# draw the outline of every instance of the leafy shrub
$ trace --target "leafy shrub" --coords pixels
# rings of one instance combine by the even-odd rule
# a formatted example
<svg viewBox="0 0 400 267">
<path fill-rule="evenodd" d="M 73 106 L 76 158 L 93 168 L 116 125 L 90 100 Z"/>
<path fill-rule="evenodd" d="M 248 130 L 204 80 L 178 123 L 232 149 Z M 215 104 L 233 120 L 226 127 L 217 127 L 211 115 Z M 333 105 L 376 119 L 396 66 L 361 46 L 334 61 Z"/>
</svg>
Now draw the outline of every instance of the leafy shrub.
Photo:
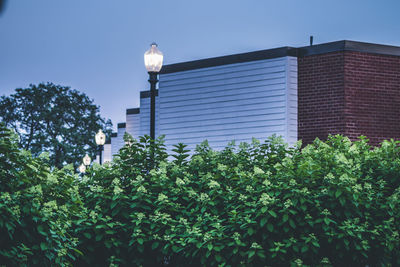
<svg viewBox="0 0 400 267">
<path fill-rule="evenodd" d="M 190 158 L 184 144 L 178 144 L 169 156 L 161 138 L 154 141 L 142 136 L 139 142 L 126 135 L 126 144 L 114 161 L 101 166 L 94 164 L 80 179 L 69 166 L 60 170 L 49 167 L 45 156 L 33 159 L 29 152 L 18 150 L 16 135 L 0 124 L 0 263 L 9 266 L 49 266 L 54 265 L 101 266 L 339 266 L 351 264 L 355 266 L 400 266 L 400 200 L 400 147 L 398 141 L 386 141 L 376 148 L 371 148 L 364 137 L 353 143 L 343 136 L 334 136 L 323 142 L 317 139 L 313 144 L 301 149 L 300 145 L 289 148 L 279 138 L 273 137 L 262 143 L 254 141 L 250 144 L 229 145 L 221 152 L 213 151 L 206 142 L 198 146 Z"/>
<path fill-rule="evenodd" d="M 168 161 L 162 139 L 155 140 L 153 146 L 148 137 L 141 138 L 140 143 L 126 135 L 126 145 L 113 163 L 101 166 L 95 165 L 80 182 L 79 189 L 85 208 L 84 214 L 76 223 L 75 231 L 79 238 L 79 248 L 84 254 L 77 263 L 90 265 L 153 266 L 167 265 L 172 266 L 342 266 L 350 263 L 356 266 L 400 266 L 399 220 L 400 216 L 400 151 L 399 142 L 385 140 L 379 148 L 372 149 L 365 138 L 353 143 L 343 136 L 330 137 L 326 143 L 318 140 L 303 149 L 298 146 L 289 149 L 280 139 L 274 137 L 261 144 L 255 141 L 251 144 L 230 145 L 220 152 L 214 151 L 205 143 L 199 145 L 189 160 L 184 145 L 179 145 L 174 149 L 173 160 Z"/>
<path fill-rule="evenodd" d="M 17 135 L 0 124 L 0 265 L 13 266 L 42 266 L 67 265 L 73 262 L 80 253 L 75 248 L 79 240 L 72 235 L 71 225 L 75 214 L 80 214 L 81 204 L 78 189 L 75 185 L 76 177 L 71 167 L 52 171 L 46 163 L 46 155 L 34 159 L 29 152 L 17 149 Z"/>
</svg>

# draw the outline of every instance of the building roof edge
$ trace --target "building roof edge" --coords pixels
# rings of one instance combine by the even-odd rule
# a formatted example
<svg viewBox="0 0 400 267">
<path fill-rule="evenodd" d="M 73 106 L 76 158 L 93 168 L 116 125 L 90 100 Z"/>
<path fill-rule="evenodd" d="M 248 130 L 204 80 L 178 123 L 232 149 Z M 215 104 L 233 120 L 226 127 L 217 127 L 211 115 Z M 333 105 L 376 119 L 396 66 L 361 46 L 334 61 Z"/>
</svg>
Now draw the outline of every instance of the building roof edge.
<svg viewBox="0 0 400 267">
<path fill-rule="evenodd" d="M 240 63 L 260 60 L 290 56 L 297 56 L 297 49 L 292 47 L 279 47 L 281 48 L 276 48 L 243 53 L 223 56 L 203 59 L 185 62 L 172 64 L 167 65 L 162 67 L 160 74 L 165 74 L 184 71 L 196 69 L 212 67 L 230 64 Z"/>
<path fill-rule="evenodd" d="M 288 46 L 284 47 L 262 50 L 244 53 L 208 58 L 197 60 L 171 64 L 163 66 L 159 74 L 166 74 L 197 69 L 212 67 L 231 64 L 246 62 L 290 56 L 299 57 L 343 51 L 353 51 L 385 55 L 400 56 L 400 46 L 396 46 L 363 42 L 346 40 L 337 41 L 296 48 Z"/>
<path fill-rule="evenodd" d="M 400 56 L 400 46 L 395 46 L 363 42 L 347 40 L 342 40 L 338 41 L 308 46 L 298 48 L 298 56 L 300 57 L 313 55 L 324 54 L 333 52 L 346 51 L 351 51 L 378 54 L 397 56 Z"/>
</svg>

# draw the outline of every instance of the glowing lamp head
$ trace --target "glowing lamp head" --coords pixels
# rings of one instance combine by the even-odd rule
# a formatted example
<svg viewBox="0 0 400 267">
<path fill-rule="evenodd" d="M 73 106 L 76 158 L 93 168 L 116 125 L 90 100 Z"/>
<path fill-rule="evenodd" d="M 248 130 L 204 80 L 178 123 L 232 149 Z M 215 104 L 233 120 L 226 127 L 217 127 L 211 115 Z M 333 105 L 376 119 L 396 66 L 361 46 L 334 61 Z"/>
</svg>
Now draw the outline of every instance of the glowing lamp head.
<svg viewBox="0 0 400 267">
<path fill-rule="evenodd" d="M 86 169 L 86 166 L 83 164 L 82 163 L 79 167 L 79 172 L 81 173 L 85 173 Z"/>
<path fill-rule="evenodd" d="M 102 130 L 101 131 L 101 128 L 95 136 L 95 140 L 97 145 L 104 145 L 106 140 L 106 138 L 104 137 L 106 137 Z"/>
<path fill-rule="evenodd" d="M 85 166 L 89 166 L 91 162 L 91 158 L 86 154 L 84 158 L 83 159 L 83 163 Z"/>
<path fill-rule="evenodd" d="M 157 48 L 157 44 L 156 43 L 152 43 L 150 49 L 145 52 L 144 57 L 145 66 L 148 72 L 158 72 L 161 70 L 163 62 L 163 53 Z"/>
</svg>

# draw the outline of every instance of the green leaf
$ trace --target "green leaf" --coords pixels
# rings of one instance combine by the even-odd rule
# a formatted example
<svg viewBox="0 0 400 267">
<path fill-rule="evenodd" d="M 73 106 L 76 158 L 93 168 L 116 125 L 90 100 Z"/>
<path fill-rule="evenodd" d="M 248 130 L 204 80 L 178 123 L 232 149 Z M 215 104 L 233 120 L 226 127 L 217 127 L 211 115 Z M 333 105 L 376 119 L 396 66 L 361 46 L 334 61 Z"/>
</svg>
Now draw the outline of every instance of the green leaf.
<svg viewBox="0 0 400 267">
<path fill-rule="evenodd" d="M 269 209 L 266 207 L 262 207 L 261 210 L 262 213 L 264 213 Z"/>
<path fill-rule="evenodd" d="M 263 217 L 260 221 L 260 226 L 263 227 L 267 222 L 267 218 L 265 217 Z"/>
<path fill-rule="evenodd" d="M 112 216 L 113 216 L 117 215 L 120 211 L 120 208 L 118 207 L 112 210 Z"/>
<path fill-rule="evenodd" d="M 338 198 L 339 198 L 342 193 L 342 191 L 338 189 L 335 194 L 335 197 Z"/>
<path fill-rule="evenodd" d="M 91 234 L 86 232 L 83 233 L 83 234 L 86 238 L 91 239 Z"/>
<path fill-rule="evenodd" d="M 309 247 L 308 249 L 308 245 L 307 247 L 306 245 L 301 248 L 301 253 L 306 253 L 304 252 L 308 251 Z"/>
<path fill-rule="evenodd" d="M 214 250 L 219 252 L 220 251 L 223 249 L 224 245 L 220 246 L 214 246 L 213 250 L 214 248 Z"/>
<path fill-rule="evenodd" d="M 73 248 L 71 249 L 80 255 L 83 256 L 84 254 L 79 250 L 75 248 Z"/>
<path fill-rule="evenodd" d="M 296 226 L 293 220 L 291 219 L 289 220 L 289 224 L 294 230 L 296 227 Z"/>
<path fill-rule="evenodd" d="M 283 216 L 282 220 L 284 221 L 282 222 L 286 222 L 287 221 L 289 217 L 288 214 L 285 213 Z"/>
<path fill-rule="evenodd" d="M 268 231 L 273 232 L 274 227 L 273 226 L 271 223 L 268 223 L 267 226 Z"/>
<path fill-rule="evenodd" d="M 41 250 L 43 251 L 48 249 L 47 243 L 41 242 L 40 245 Z"/>
<path fill-rule="evenodd" d="M 37 228 L 38 232 L 43 235 L 46 236 L 47 236 L 47 234 L 44 230 L 44 226 L 42 225 L 38 225 Z"/>
<path fill-rule="evenodd" d="M 312 244 L 316 247 L 320 247 L 319 243 L 317 241 L 313 241 Z"/>
<path fill-rule="evenodd" d="M 157 241 L 153 243 L 151 248 L 153 249 L 151 250 L 155 250 L 159 245 L 159 241 L 158 243 Z"/>
<path fill-rule="evenodd" d="M 260 258 L 265 259 L 266 257 L 265 253 L 263 252 L 265 251 L 260 250 L 256 252 L 258 253 L 257 254 Z"/>
<path fill-rule="evenodd" d="M 211 251 L 209 251 L 211 250 L 207 251 L 205 256 L 206 256 L 207 259 L 211 254 Z"/>
<path fill-rule="evenodd" d="M 271 216 L 275 218 L 277 217 L 277 214 L 272 210 L 270 210 L 268 211 Z"/>
<path fill-rule="evenodd" d="M 248 231 L 247 231 L 250 236 L 254 234 L 254 229 L 250 227 L 249 229 L 248 227 Z"/>
<path fill-rule="evenodd" d="M 249 250 L 248 257 L 249 258 L 250 258 L 254 256 L 256 252 L 255 250 L 251 250 L 250 252 Z"/>
<path fill-rule="evenodd" d="M 95 240 L 98 241 L 100 241 L 103 237 L 103 235 L 99 234 L 97 235 L 96 236 Z"/>
<path fill-rule="evenodd" d="M 207 247 L 210 252 L 213 248 L 213 247 L 212 243 L 208 243 Z"/>
</svg>

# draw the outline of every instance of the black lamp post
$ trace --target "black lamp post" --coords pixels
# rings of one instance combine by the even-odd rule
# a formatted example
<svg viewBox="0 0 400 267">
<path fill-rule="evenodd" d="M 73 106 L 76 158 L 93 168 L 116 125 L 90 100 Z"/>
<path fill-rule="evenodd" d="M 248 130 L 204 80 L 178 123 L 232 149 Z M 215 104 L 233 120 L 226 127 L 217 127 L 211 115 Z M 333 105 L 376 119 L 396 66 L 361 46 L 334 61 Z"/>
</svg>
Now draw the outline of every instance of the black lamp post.
<svg viewBox="0 0 400 267">
<path fill-rule="evenodd" d="M 149 50 L 145 52 L 144 56 L 145 66 L 149 74 L 150 90 L 150 96 L 151 100 L 150 107 L 150 136 L 153 141 L 155 138 L 155 103 L 156 89 L 156 85 L 158 81 L 157 76 L 162 67 L 163 59 L 163 55 L 161 51 L 157 47 L 157 43 L 152 43 Z"/>
<path fill-rule="evenodd" d="M 101 128 L 98 133 L 95 135 L 95 139 L 96 143 L 99 147 L 99 163 L 101 166 L 102 162 L 102 153 L 105 142 L 105 135 L 102 131 Z"/>
</svg>

